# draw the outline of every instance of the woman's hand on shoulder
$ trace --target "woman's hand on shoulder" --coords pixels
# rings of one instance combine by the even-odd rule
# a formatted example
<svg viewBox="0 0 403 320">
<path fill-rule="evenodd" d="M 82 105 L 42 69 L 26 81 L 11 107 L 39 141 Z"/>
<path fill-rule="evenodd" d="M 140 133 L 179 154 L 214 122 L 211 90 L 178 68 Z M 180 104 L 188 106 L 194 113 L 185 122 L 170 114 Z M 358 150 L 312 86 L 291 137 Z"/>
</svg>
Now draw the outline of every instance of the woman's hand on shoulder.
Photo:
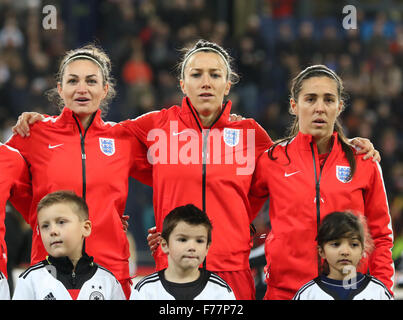
<svg viewBox="0 0 403 320">
<path fill-rule="evenodd" d="M 23 112 L 18 118 L 16 125 L 12 127 L 12 131 L 14 134 L 18 134 L 23 137 L 30 136 L 30 125 L 34 124 L 36 122 L 44 119 L 44 117 L 42 114 L 35 112 Z"/>
<path fill-rule="evenodd" d="M 379 151 L 375 149 L 373 145 L 370 140 L 366 138 L 357 137 L 355 138 L 349 140 L 349 141 L 356 149 L 358 154 L 364 154 L 366 155 L 362 158 L 365 160 L 370 158 L 374 161 L 378 161 L 379 162 L 381 161 L 381 157 Z"/>
<path fill-rule="evenodd" d="M 244 120 L 246 119 L 240 115 L 234 114 L 230 114 L 229 119 L 230 122 L 234 122 Z"/>
</svg>

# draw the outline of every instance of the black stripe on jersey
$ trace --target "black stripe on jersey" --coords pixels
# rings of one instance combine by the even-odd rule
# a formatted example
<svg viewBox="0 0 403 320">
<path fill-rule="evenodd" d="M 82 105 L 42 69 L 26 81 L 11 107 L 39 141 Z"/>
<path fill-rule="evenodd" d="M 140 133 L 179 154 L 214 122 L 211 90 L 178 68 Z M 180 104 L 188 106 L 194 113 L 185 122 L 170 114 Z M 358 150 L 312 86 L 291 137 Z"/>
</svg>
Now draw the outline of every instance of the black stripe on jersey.
<svg viewBox="0 0 403 320">
<path fill-rule="evenodd" d="M 113 273 L 109 270 L 102 266 L 98 264 L 93 263 L 99 268 L 109 273 L 115 277 Z"/>
<path fill-rule="evenodd" d="M 385 293 L 389 299 L 392 299 L 393 298 L 391 294 L 387 288 L 384 284 L 383 282 L 382 282 L 378 279 L 372 276 L 368 276 L 370 277 L 370 281 L 371 281 L 381 286 L 385 291 Z"/>
<path fill-rule="evenodd" d="M 213 273 L 211 273 L 208 281 L 212 282 L 219 285 L 219 286 L 223 287 L 227 289 L 229 293 L 233 291 L 232 290 L 230 286 L 220 277 L 217 275 Z"/>
<path fill-rule="evenodd" d="M 5 279 L 5 277 L 3 273 L 1 271 L 0 273 L 0 280 Z"/>
<path fill-rule="evenodd" d="M 94 265 L 95 265 L 100 269 L 104 270 L 105 271 L 112 275 L 114 279 L 115 279 L 117 283 L 120 283 L 111 271 L 102 266 L 101 266 L 98 264 L 94 263 Z"/>
<path fill-rule="evenodd" d="M 316 283 L 314 282 L 316 281 L 312 280 L 310 281 L 304 285 L 298 290 L 293 299 L 294 300 L 298 300 L 300 299 L 300 295 L 307 289 Z"/>
<path fill-rule="evenodd" d="M 156 272 L 152 274 L 145 277 L 136 284 L 134 289 L 138 291 L 142 288 L 141 287 L 148 283 L 150 283 L 155 282 L 160 280 L 159 277 L 158 272 Z"/>
<path fill-rule="evenodd" d="M 47 260 L 39 262 L 38 263 L 30 267 L 22 273 L 20 274 L 19 278 L 21 278 L 21 277 L 25 279 L 30 272 L 44 267 L 45 265 L 45 261 Z"/>
</svg>

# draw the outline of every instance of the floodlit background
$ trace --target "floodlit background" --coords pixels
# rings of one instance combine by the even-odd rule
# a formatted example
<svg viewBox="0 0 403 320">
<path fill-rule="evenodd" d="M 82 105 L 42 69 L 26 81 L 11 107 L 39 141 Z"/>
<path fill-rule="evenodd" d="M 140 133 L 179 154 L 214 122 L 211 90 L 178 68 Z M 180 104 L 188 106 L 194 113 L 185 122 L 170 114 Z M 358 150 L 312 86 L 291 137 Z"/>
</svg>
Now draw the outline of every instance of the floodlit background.
<svg viewBox="0 0 403 320">
<path fill-rule="evenodd" d="M 274 140 L 284 135 L 290 119 L 288 112 L 289 80 L 307 65 L 320 63 L 325 64 L 336 71 L 343 79 L 348 93 L 347 108 L 341 116 L 345 131 L 349 137 L 359 136 L 369 138 L 381 153 L 383 171 L 393 223 L 395 242 L 393 257 L 396 263 L 397 281 L 403 283 L 399 276 L 401 254 L 403 250 L 402 230 L 403 222 L 403 159 L 402 155 L 403 73 L 403 2 L 396 0 L 381 1 L 283 0 L 96 0 L 80 1 L 0 0 L 0 141 L 5 142 L 10 135 L 10 130 L 21 111 L 36 111 L 53 115 L 58 113 L 58 109 L 46 100 L 43 92 L 55 86 L 54 75 L 61 57 L 65 51 L 92 42 L 101 45 L 111 57 L 113 64 L 113 74 L 117 80 L 117 95 L 105 120 L 118 121 L 135 117 L 146 112 L 181 103 L 182 98 L 177 79 L 176 64 L 180 56 L 178 50 L 202 38 L 216 42 L 228 49 L 235 61 L 235 68 L 242 80 L 232 88 L 230 98 L 233 102 L 233 113 L 255 118 L 267 131 Z M 153 261 L 146 243 L 147 229 L 154 225 L 151 188 L 131 180 L 126 212 L 130 216 L 129 237 L 132 243 L 133 272 L 142 275 L 152 272 Z M 20 270 L 28 265 L 31 231 L 12 207 L 8 207 L 6 219 L 10 269 Z M 269 224 L 268 212 L 264 212 L 254 221 L 258 231 L 255 241 L 256 248 L 263 243 Z M 264 290 L 260 272 L 265 260 L 253 259 L 259 298 Z M 342 9 L 348 5 L 356 10 L 356 20 Z"/>
</svg>

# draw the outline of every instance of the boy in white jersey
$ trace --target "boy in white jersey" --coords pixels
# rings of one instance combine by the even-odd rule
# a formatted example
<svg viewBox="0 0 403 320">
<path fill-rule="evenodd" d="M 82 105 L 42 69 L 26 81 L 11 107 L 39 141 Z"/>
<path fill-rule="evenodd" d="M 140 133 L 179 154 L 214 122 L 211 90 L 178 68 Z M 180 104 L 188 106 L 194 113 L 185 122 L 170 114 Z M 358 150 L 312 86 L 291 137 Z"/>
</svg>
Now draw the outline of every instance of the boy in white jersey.
<svg viewBox="0 0 403 320">
<path fill-rule="evenodd" d="M 163 224 L 161 247 L 164 253 L 168 254 L 168 267 L 165 269 L 150 275 L 138 282 L 132 292 L 130 300 L 234 300 L 235 296 L 228 284 L 221 278 L 215 274 L 203 268 L 199 268 L 206 256 L 211 243 L 211 234 L 212 226 L 210 221 L 206 214 L 192 204 L 175 208 L 165 218 Z"/>
<path fill-rule="evenodd" d="M 295 300 L 388 300 L 393 299 L 393 297 L 383 283 L 374 277 L 367 274 L 356 273 L 357 266 L 364 255 L 368 254 L 372 247 L 372 241 L 367 229 L 364 216 L 360 215 L 355 215 L 349 212 L 332 212 L 323 219 L 318 231 L 317 241 L 318 243 L 318 252 L 320 256 L 324 261 L 322 266 L 323 274 L 302 286 L 293 298 Z"/>
<path fill-rule="evenodd" d="M 14 300 L 105 300 L 124 300 L 125 296 L 120 284 L 111 272 L 93 262 L 93 257 L 88 256 L 84 250 L 84 239 L 90 235 L 92 226 L 89 218 L 88 207 L 85 201 L 74 193 L 69 191 L 57 191 L 46 196 L 40 201 L 37 208 L 38 215 L 38 226 L 44 246 L 49 255 L 46 259 L 27 269 L 18 279 L 13 297 Z"/>
</svg>

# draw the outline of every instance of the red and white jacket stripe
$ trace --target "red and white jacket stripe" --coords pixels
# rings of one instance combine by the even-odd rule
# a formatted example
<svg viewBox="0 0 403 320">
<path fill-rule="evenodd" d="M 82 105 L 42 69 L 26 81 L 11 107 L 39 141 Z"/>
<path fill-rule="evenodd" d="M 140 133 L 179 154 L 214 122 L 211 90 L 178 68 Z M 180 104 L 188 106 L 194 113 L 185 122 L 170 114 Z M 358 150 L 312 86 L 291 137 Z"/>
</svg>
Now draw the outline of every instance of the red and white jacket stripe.
<svg viewBox="0 0 403 320">
<path fill-rule="evenodd" d="M 342 150 L 337 133 L 333 133 L 333 146 L 321 169 L 317 147 L 311 135 L 299 133 L 288 145 L 278 145 L 274 150 L 273 156 L 278 159 L 271 161 L 266 151 L 258 161 L 252 184 L 250 196 L 251 205 L 257 210 L 269 196 L 269 212 L 272 230 L 266 240 L 266 253 L 268 277 L 268 298 L 281 299 L 291 299 L 297 290 L 305 283 L 318 276 L 318 257 L 316 240 L 318 224 L 323 217 L 333 211 L 348 210 L 365 215 L 375 248 L 369 258 L 363 260 L 358 271 L 365 273 L 369 270 L 370 274 L 382 281 L 392 293 L 394 270 L 391 251 L 393 245 L 393 236 L 387 198 L 380 165 L 370 160 L 363 160 L 363 155 L 355 155 L 357 165 L 355 173 L 351 181 L 346 181 L 346 175 L 349 171 L 349 164 Z M 287 159 L 286 150 L 291 162 Z"/>
</svg>

